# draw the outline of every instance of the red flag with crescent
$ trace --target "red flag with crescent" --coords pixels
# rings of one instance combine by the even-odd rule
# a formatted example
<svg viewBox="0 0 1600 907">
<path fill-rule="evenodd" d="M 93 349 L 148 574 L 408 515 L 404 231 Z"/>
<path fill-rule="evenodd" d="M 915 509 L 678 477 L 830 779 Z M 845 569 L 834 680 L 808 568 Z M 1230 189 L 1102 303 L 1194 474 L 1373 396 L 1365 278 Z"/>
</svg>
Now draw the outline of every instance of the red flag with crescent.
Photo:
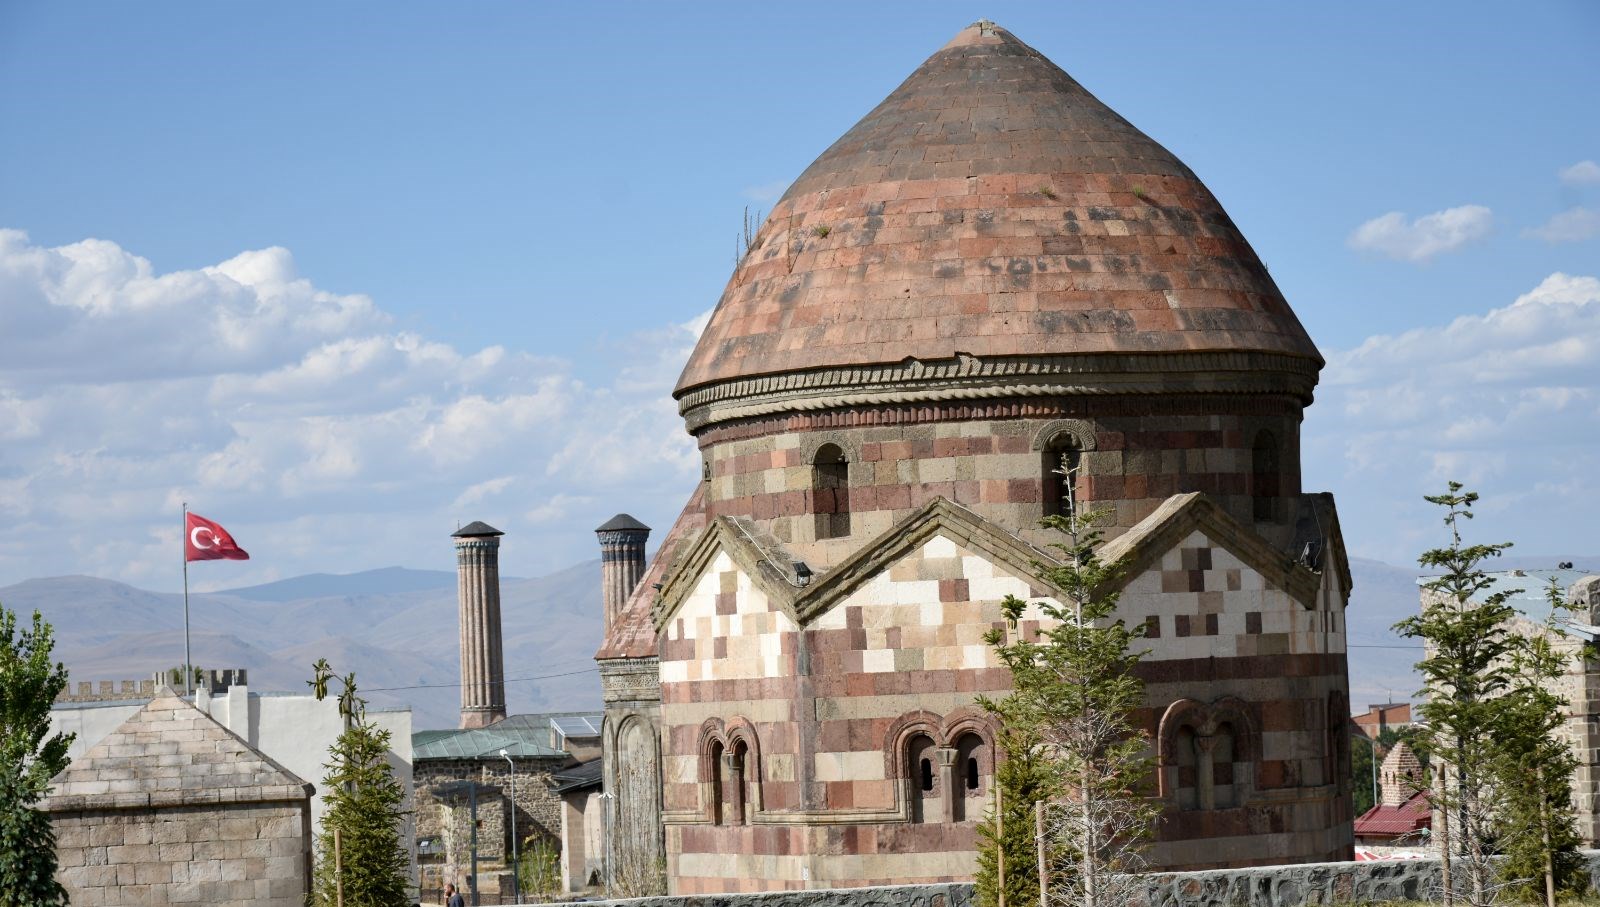
<svg viewBox="0 0 1600 907">
<path fill-rule="evenodd" d="M 215 559 L 248 560 L 249 554 L 238 546 L 228 532 L 217 523 L 191 512 L 187 513 L 185 551 L 186 561 L 211 560 Z"/>
</svg>

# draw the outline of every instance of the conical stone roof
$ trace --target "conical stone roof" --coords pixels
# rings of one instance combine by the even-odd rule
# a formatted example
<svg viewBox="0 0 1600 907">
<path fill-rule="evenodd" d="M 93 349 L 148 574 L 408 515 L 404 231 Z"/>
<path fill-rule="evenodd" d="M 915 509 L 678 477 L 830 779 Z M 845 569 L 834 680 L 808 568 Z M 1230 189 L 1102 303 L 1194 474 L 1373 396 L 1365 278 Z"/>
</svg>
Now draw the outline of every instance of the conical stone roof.
<svg viewBox="0 0 1600 907">
<path fill-rule="evenodd" d="M 789 388 L 884 384 L 983 373 L 1008 360 L 994 380 L 1007 381 L 1019 356 L 1047 360 L 1030 374 L 1116 369 L 1107 357 L 1246 353 L 1255 359 L 1232 366 L 1241 371 L 1276 370 L 1299 375 L 1295 392 L 1307 400 L 1322 358 L 1261 263 L 1211 192 L 1181 161 L 1110 109 L 1049 60 L 1000 27 L 980 22 L 966 28 L 817 159 L 784 194 L 736 270 L 676 387 L 681 406 L 695 428 L 692 411 L 756 393 L 763 377 L 806 373 Z"/>
<path fill-rule="evenodd" d="M 235 802 L 305 801 L 313 787 L 247 744 L 170 689 L 164 686 L 154 699 L 52 779 L 52 790 L 41 806 L 51 812 L 91 809 L 127 809 Z"/>
</svg>

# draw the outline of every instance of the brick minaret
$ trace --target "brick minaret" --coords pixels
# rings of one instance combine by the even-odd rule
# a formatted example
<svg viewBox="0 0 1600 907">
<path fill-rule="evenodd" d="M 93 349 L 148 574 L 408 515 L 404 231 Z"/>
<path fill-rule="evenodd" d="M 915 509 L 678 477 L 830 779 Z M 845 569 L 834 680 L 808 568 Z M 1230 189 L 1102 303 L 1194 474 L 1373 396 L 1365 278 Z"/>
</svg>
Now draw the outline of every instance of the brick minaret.
<svg viewBox="0 0 1600 907">
<path fill-rule="evenodd" d="M 506 717 L 498 560 L 499 539 L 504 533 L 476 520 L 453 533 L 458 561 L 458 589 L 461 666 L 461 728 L 477 728 L 491 724 Z"/>
<path fill-rule="evenodd" d="M 608 632 L 616 616 L 646 570 L 645 547 L 650 531 L 649 527 L 627 514 L 618 514 L 596 530 L 601 549 L 604 624 Z"/>
</svg>

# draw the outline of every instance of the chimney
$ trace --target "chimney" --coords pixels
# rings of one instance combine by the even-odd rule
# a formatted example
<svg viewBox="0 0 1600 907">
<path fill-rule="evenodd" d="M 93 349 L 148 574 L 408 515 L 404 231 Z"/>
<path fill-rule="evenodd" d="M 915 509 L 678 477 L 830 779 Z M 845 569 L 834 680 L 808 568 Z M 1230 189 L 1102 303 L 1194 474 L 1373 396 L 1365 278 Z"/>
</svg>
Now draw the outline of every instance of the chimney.
<svg viewBox="0 0 1600 907">
<path fill-rule="evenodd" d="M 617 615 L 644 574 L 645 568 L 645 547 L 650 531 L 648 527 L 627 514 L 618 514 L 595 530 L 601 547 L 604 626 L 608 634 Z"/>
<path fill-rule="evenodd" d="M 453 533 L 458 563 L 458 595 L 461 665 L 461 728 L 480 728 L 506 718 L 498 561 L 499 539 L 504 533 L 482 522 L 475 521 Z"/>
</svg>

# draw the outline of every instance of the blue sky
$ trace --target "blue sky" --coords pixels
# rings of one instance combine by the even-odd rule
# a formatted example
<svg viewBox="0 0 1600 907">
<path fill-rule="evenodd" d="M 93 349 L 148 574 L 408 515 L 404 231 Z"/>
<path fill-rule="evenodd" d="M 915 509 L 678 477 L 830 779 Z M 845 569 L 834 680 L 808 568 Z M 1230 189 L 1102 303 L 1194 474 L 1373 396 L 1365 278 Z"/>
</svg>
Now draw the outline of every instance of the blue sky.
<svg viewBox="0 0 1600 907">
<path fill-rule="evenodd" d="M 448 568 L 454 519 L 504 523 L 512 572 L 532 574 L 592 555 L 591 527 L 621 508 L 664 530 L 693 479 L 694 458 L 664 398 L 700 318 L 728 278 L 743 207 L 764 208 L 813 158 L 967 22 L 985 15 L 1010 29 L 1187 162 L 1224 202 L 1331 363 L 1305 429 L 1307 487 L 1335 491 L 1353 550 L 1402 564 L 1438 535 L 1418 497 L 1455 474 L 1486 493 L 1485 532 L 1530 552 L 1600 552 L 1586 521 L 1600 413 L 1600 156 L 1600 8 L 1592 4 L 1072 4 L 1066 3 L 668 4 L 0 4 L 0 230 L 0 299 L 0 584 L 44 573 L 92 573 L 172 589 L 167 545 L 183 498 L 262 553 L 212 584 L 393 564 Z"/>
</svg>

